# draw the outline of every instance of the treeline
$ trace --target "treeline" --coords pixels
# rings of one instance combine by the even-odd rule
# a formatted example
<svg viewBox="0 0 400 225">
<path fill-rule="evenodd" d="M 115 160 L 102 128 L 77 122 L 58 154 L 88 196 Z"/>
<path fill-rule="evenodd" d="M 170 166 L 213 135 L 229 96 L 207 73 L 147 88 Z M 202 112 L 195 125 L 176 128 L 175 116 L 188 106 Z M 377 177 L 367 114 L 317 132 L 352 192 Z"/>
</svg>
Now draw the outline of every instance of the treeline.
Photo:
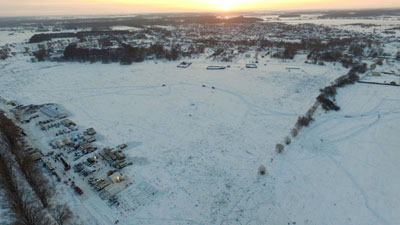
<svg viewBox="0 0 400 225">
<path fill-rule="evenodd" d="M 2 207 L 7 210 L 8 215 L 8 219 L 10 220 L 9 224 L 37 225 L 41 225 L 50 224 L 44 213 L 40 207 L 36 204 L 36 201 L 32 200 L 31 194 L 24 186 L 25 184 L 17 178 L 18 176 L 15 172 L 15 166 L 13 162 L 14 161 L 10 161 L 10 156 L 6 154 L 8 146 L 6 145 L 5 140 L 0 140 L 0 185 L 2 197 Z M 6 219 L 6 216 L 2 217 Z"/>
<path fill-rule="evenodd" d="M 81 39 L 88 36 L 98 36 L 105 35 L 109 36 L 116 35 L 122 35 L 131 34 L 134 32 L 126 31 L 84 31 L 80 32 L 72 33 L 65 32 L 67 33 L 46 33 L 36 34 L 32 36 L 29 40 L 29 43 L 39 43 L 45 41 L 49 41 L 55 38 L 77 38 Z"/>
<path fill-rule="evenodd" d="M 148 57 L 155 57 L 158 59 L 165 59 L 173 61 L 179 59 L 179 57 L 194 54 L 202 50 L 202 48 L 200 47 L 196 49 L 195 47 L 187 49 L 189 51 L 182 51 L 179 46 L 173 46 L 170 50 L 165 48 L 160 44 L 154 44 L 149 47 L 133 47 L 123 43 L 121 48 L 93 49 L 78 47 L 77 44 L 71 44 L 65 48 L 64 54 L 62 60 L 85 62 L 101 62 L 106 63 L 115 62 L 119 62 L 124 65 L 128 65 L 134 62 L 140 62 L 144 61 Z"/>
<path fill-rule="evenodd" d="M 25 152 L 22 143 L 20 128 L 2 113 L 0 114 L 0 186 L 3 199 L 5 203 L 4 206 L 9 216 L 10 224 L 21 225 L 46 225 L 57 224 L 61 225 L 65 224 L 72 219 L 72 211 L 64 204 L 58 204 L 53 202 L 54 192 L 55 188 L 44 176 L 36 163 L 32 159 L 29 154 Z"/>
</svg>

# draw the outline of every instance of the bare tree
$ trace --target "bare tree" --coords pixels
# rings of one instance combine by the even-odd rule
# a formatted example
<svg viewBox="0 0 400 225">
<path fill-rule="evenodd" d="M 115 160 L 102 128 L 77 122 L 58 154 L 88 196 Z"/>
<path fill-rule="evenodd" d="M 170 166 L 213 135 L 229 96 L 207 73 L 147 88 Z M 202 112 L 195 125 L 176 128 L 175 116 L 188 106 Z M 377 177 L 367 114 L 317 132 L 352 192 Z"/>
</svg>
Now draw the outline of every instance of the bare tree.
<svg viewBox="0 0 400 225">
<path fill-rule="evenodd" d="M 58 204 L 53 206 L 49 208 L 50 213 L 59 225 L 65 225 L 73 219 L 73 215 L 72 212 L 69 207 L 65 204 Z"/>
<path fill-rule="evenodd" d="M 50 184 L 48 180 L 42 175 L 37 166 L 37 165 L 28 154 L 24 153 L 18 153 L 16 157 L 21 171 L 37 196 L 45 209 L 48 205 L 50 200 L 54 194 L 53 188 Z"/>
<path fill-rule="evenodd" d="M 17 225 L 48 225 L 48 220 L 43 215 L 43 211 L 32 198 L 32 194 L 24 188 L 24 184 L 18 181 L 18 176 L 14 172 L 14 166 L 13 161 L 7 158 L 7 154 L 2 151 L 0 153 L 0 187 L 3 191 L 3 197 L 5 201 L 5 207 L 7 210 L 10 218 L 14 218 L 15 222 L 11 223 Z"/>
</svg>

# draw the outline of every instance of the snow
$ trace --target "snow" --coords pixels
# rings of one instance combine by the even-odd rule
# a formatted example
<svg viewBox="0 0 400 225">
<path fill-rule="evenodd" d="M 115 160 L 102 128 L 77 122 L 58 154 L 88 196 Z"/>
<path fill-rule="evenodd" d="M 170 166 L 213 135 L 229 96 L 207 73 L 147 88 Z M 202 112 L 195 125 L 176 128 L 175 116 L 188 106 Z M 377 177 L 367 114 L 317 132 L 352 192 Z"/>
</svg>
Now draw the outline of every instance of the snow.
<svg viewBox="0 0 400 225">
<path fill-rule="evenodd" d="M 12 99 L 24 104 L 58 103 L 72 113 L 71 119 L 83 127 L 94 127 L 102 137 L 101 144 L 113 146 L 122 143 L 141 142 L 139 146 L 127 149 L 126 153 L 131 157 L 141 157 L 150 163 L 128 167 L 122 172 L 133 178 L 134 185 L 119 195 L 122 200 L 130 196 L 147 196 L 150 192 L 145 190 L 157 190 L 154 199 L 148 199 L 138 207 L 133 199 L 115 209 L 109 209 L 106 203 L 95 200 L 97 193 L 89 194 L 88 199 L 78 204 L 72 202 L 79 210 L 97 217 L 98 210 L 93 210 L 94 205 L 104 211 L 109 212 L 109 216 L 126 222 L 136 218 L 137 224 L 163 224 L 167 221 L 172 224 L 179 224 L 183 222 L 206 224 L 215 223 L 229 223 L 224 216 L 233 212 L 235 205 L 241 201 L 247 189 L 263 187 L 257 179 L 257 168 L 274 156 L 274 145 L 287 135 L 298 117 L 312 105 L 319 89 L 347 71 L 330 65 L 324 67 L 304 64 L 305 56 L 299 56 L 296 60 L 284 62 L 279 60 L 265 59 L 261 61 L 258 69 L 245 69 L 246 61 L 231 64 L 231 68 L 221 71 L 211 71 L 205 70 L 210 63 L 202 59 L 194 60 L 192 66 L 186 69 L 176 68 L 177 62 L 158 62 L 150 61 L 130 66 L 121 66 L 117 64 L 91 64 L 69 63 L 32 63 L 13 57 L 3 65 L 3 72 L 0 78 L 2 86 L 0 95 L 7 99 Z M 135 186 L 149 186 L 138 193 L 131 193 Z M 288 72 L 287 67 L 298 67 L 302 69 Z M 107 219 L 99 219 L 98 223 L 108 224 Z M 73 189 L 66 192 L 74 197 Z M 84 192 L 92 192 L 83 186 Z M 130 213 L 122 213 L 133 209 L 137 209 Z M 42 139 L 45 146 L 46 139 Z"/>
<path fill-rule="evenodd" d="M 290 216 L 290 220 L 295 221 L 300 224 L 398 224 L 400 220 L 398 212 L 400 199 L 397 193 L 400 187 L 400 183 L 397 178 L 400 167 L 398 163 L 400 156 L 398 139 L 399 127 L 399 113 L 400 89 L 397 87 L 357 84 L 338 92 L 337 100 L 342 110 L 336 113 L 320 113 L 314 123 L 295 141 L 282 158 L 277 159 L 271 173 L 276 175 L 276 189 L 280 190 L 276 196 L 282 207 Z"/>
<path fill-rule="evenodd" d="M 7 31 L 1 30 L 0 33 L 0 46 L 6 45 L 7 44 L 20 43 L 29 41 L 29 40 L 32 36 L 34 33 L 28 31 L 26 32 L 22 32 L 16 31 L 18 32 L 12 31 Z"/>
<path fill-rule="evenodd" d="M 71 187 L 57 183 L 58 197 L 71 205 L 83 224 L 111 225 L 117 220 L 122 224 L 353 224 L 400 224 L 400 198 L 397 192 L 400 188 L 398 177 L 400 155 L 398 143 L 400 103 L 400 88 L 391 86 L 357 84 L 339 90 L 336 99 L 342 111 L 325 113 L 319 110 L 311 126 L 303 129 L 282 154 L 275 153 L 275 145 L 288 135 L 299 115 L 303 115 L 315 101 L 320 89 L 348 71 L 328 63 L 324 66 L 305 64 L 306 55 L 299 55 L 293 60 L 284 61 L 267 58 L 261 59 L 257 69 L 245 69 L 248 58 L 237 60 L 224 70 L 210 71 L 205 69 L 214 62 L 201 58 L 189 61 L 194 63 L 186 69 L 177 68 L 178 62 L 151 61 L 125 66 L 117 64 L 50 62 L 30 63 L 28 57 L 19 55 L 0 62 L 0 97 L 24 104 L 57 103 L 69 113 L 71 119 L 83 128 L 94 127 L 99 135 L 98 146 L 115 146 L 122 143 L 129 143 L 124 153 L 134 160 L 134 165 L 123 169 L 122 173 L 132 179 L 132 184 L 118 195 L 121 203 L 119 207 L 110 207 L 80 176 L 75 180 L 84 192 L 83 196 L 76 195 Z M 26 130 L 35 133 L 37 143 L 47 149 L 49 138 L 36 127 Z M 267 175 L 259 176 L 256 171 L 261 164 L 266 165 Z M 301 69 L 288 71 L 288 67 Z M 74 176 L 72 171 L 66 177 Z M 1 33 L 2 38 L 9 34 Z"/>
<path fill-rule="evenodd" d="M 113 30 L 123 30 L 136 31 L 143 30 L 142 28 L 129 26 L 114 26 L 110 28 Z"/>
</svg>

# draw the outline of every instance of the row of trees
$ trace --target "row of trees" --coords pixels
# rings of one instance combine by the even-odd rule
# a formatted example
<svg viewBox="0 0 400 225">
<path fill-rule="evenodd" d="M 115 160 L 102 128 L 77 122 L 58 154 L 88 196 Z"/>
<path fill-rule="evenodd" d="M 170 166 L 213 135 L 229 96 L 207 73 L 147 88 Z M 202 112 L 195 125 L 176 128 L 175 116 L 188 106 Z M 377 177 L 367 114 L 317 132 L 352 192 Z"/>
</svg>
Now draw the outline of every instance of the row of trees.
<svg viewBox="0 0 400 225">
<path fill-rule="evenodd" d="M 354 83 L 360 79 L 357 73 L 365 73 L 367 69 L 367 64 L 362 63 L 354 65 L 350 71 L 345 75 L 338 78 L 330 85 L 320 90 L 321 94 L 317 97 L 315 102 L 313 106 L 307 111 L 305 115 L 299 117 L 296 123 L 294 128 L 290 132 L 290 136 L 286 136 L 282 143 L 278 143 L 276 146 L 276 152 L 281 154 L 284 150 L 284 145 L 282 144 L 290 145 L 291 141 L 291 137 L 295 138 L 303 127 L 308 127 L 312 123 L 313 119 L 313 115 L 316 111 L 320 104 L 322 108 L 327 111 L 332 110 L 338 111 L 340 108 L 335 102 L 335 97 L 337 93 L 337 89 Z"/>
<path fill-rule="evenodd" d="M 10 219 L 10 224 L 33 225 L 41 225 L 56 224 L 63 225 L 72 220 L 72 211 L 64 204 L 58 204 L 53 202 L 54 192 L 55 188 L 44 176 L 38 166 L 24 150 L 21 144 L 22 141 L 20 133 L 20 128 L 2 113 L 0 113 L 0 132 L 1 136 L 0 145 L 0 187 L 2 190 L 4 202 Z"/>
<path fill-rule="evenodd" d="M 29 40 L 29 43 L 38 43 L 46 41 L 49 41 L 56 38 L 76 38 L 83 39 L 88 36 L 102 36 L 123 35 L 130 34 L 133 32 L 127 31 L 106 31 L 102 30 L 104 31 L 85 31 L 73 33 L 69 32 L 57 33 L 46 33 L 36 34 L 32 36 Z"/>
<path fill-rule="evenodd" d="M 154 56 L 159 59 L 176 60 L 179 58 L 182 53 L 179 46 L 174 46 L 169 50 L 165 48 L 160 44 L 154 44 L 148 48 L 142 47 L 133 47 L 123 43 L 121 48 L 96 49 L 92 49 L 79 47 L 75 44 L 71 44 L 64 49 L 64 55 L 63 59 L 73 61 L 88 62 L 95 62 L 100 61 L 104 63 L 115 62 L 119 62 L 124 65 L 128 65 L 134 62 L 142 62 L 147 58 L 145 57 Z"/>
<path fill-rule="evenodd" d="M 338 78 L 329 86 L 325 87 L 325 88 L 320 90 L 321 94 L 317 97 L 317 99 L 321 104 L 323 109 L 327 111 L 331 110 L 335 110 L 336 111 L 340 110 L 340 107 L 336 105 L 333 101 L 337 93 L 337 88 L 340 88 L 346 86 L 350 84 L 353 84 L 359 80 L 359 75 L 358 77 L 357 73 L 365 73 L 367 69 L 367 64 L 363 63 L 359 64 L 354 65 L 347 75 L 342 76 Z"/>
</svg>

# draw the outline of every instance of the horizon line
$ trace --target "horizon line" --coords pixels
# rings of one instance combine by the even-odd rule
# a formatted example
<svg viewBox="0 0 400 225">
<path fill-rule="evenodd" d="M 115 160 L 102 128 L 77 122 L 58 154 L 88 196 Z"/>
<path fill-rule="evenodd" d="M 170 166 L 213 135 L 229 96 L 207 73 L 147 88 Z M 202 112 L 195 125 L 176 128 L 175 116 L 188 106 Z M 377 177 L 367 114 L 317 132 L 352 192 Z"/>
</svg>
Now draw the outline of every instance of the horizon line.
<svg viewBox="0 0 400 225">
<path fill-rule="evenodd" d="M 88 14 L 56 14 L 50 15 L 52 14 L 34 15 L 26 15 L 4 16 L 0 15 L 0 19 L 9 18 L 30 18 L 53 17 L 91 17 L 114 16 L 127 16 L 132 15 L 130 16 L 145 15 L 156 15 L 179 14 L 224 14 L 229 15 L 227 14 L 250 13 L 269 13 L 292 12 L 302 12 L 306 13 L 307 12 L 314 13 L 323 11 L 327 12 L 332 11 L 353 11 L 376 10 L 400 10 L 400 6 L 398 7 L 392 7 L 388 8 L 374 7 L 356 8 L 358 9 L 350 8 L 334 8 L 328 9 L 324 8 L 316 9 L 303 9 L 299 10 L 293 9 L 271 9 L 249 10 L 237 10 L 222 12 L 224 11 L 213 10 L 195 11 L 191 10 L 185 11 L 173 11 L 151 12 L 143 12 L 121 13 L 110 13 Z"/>
</svg>

